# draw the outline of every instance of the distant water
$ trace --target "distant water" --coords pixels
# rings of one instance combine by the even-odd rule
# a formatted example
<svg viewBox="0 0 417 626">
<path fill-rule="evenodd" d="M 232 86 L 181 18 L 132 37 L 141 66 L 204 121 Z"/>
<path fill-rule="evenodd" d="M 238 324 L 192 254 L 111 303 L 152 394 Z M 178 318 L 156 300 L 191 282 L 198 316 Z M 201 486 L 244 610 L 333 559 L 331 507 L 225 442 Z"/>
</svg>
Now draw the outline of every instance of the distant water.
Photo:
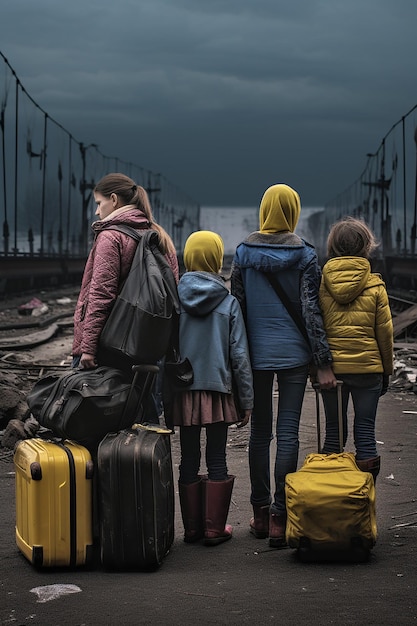
<svg viewBox="0 0 417 626">
<path fill-rule="evenodd" d="M 249 233 L 258 230 L 259 226 L 259 207 L 238 207 L 202 207 L 200 215 L 200 226 L 202 230 L 211 230 L 221 235 L 225 245 L 225 255 L 233 254 L 237 245 L 246 238 Z M 311 218 L 314 214 L 323 210 L 321 207 L 303 207 L 301 213 L 299 222 L 296 229 L 296 233 L 307 240 L 314 245 L 313 237 L 309 223 Z"/>
</svg>

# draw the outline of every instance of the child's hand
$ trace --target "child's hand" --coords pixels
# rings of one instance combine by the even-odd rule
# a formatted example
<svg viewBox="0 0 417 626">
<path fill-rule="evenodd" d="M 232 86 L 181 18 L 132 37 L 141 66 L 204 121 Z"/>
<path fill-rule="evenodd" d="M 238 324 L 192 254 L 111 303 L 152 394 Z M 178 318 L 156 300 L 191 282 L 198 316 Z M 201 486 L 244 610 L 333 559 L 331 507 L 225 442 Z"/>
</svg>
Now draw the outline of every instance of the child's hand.
<svg viewBox="0 0 417 626">
<path fill-rule="evenodd" d="M 317 373 L 317 381 L 321 389 L 330 389 L 337 386 L 337 380 L 332 369 L 329 365 L 328 367 L 318 368 Z"/>
<path fill-rule="evenodd" d="M 382 388 L 380 394 L 380 396 L 382 396 L 386 394 L 388 390 L 389 384 L 389 379 L 390 379 L 389 375 L 385 375 L 384 373 L 383 377 Z"/>
<path fill-rule="evenodd" d="M 251 416 L 252 410 L 250 409 L 248 409 L 244 411 L 244 415 L 242 420 L 236 424 L 239 429 L 247 425 Z"/>
</svg>

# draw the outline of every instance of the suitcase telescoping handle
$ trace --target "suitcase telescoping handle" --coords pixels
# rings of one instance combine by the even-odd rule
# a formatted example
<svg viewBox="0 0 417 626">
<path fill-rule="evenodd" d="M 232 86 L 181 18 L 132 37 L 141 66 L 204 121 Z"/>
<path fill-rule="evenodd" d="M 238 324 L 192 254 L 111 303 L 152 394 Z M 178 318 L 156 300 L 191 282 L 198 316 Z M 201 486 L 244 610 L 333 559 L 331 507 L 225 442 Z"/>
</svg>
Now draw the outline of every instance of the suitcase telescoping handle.
<svg viewBox="0 0 417 626">
<path fill-rule="evenodd" d="M 159 368 L 157 365 L 147 364 L 132 365 L 133 378 L 127 400 L 124 409 L 124 414 L 128 409 L 130 412 L 130 407 L 134 389 L 138 381 L 138 377 L 142 374 L 145 374 L 143 385 L 140 389 L 140 395 L 137 401 L 137 408 L 140 413 L 137 417 L 140 416 L 140 420 L 135 417 L 136 421 L 142 421 L 143 413 L 143 399 L 151 392 L 156 379 L 156 377 L 159 372 Z"/>
<path fill-rule="evenodd" d="M 344 445 L 343 442 L 343 422 L 342 399 L 342 389 L 343 381 L 337 380 L 337 385 L 336 389 L 337 395 L 338 422 L 339 444 L 340 453 L 342 453 Z M 314 383 L 313 387 L 316 393 L 316 409 L 317 431 L 318 453 L 321 453 L 321 438 L 320 415 L 320 393 L 321 391 L 319 383 Z"/>
</svg>

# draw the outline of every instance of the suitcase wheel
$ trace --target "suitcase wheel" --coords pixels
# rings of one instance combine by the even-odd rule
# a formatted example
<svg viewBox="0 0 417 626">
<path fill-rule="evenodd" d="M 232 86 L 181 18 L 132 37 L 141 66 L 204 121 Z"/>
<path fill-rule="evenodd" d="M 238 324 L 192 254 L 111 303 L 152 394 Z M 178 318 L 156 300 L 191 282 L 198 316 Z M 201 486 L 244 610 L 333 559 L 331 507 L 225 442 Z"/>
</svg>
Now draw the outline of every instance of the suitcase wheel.
<svg viewBox="0 0 417 626">
<path fill-rule="evenodd" d="M 331 550 L 321 551 L 318 549 L 312 549 L 310 539 L 306 537 L 301 537 L 299 540 L 299 545 L 297 551 L 297 556 L 301 562 L 307 563 L 312 562 L 339 561 L 358 563 L 366 562 L 370 556 L 370 549 L 365 546 L 361 537 L 353 537 L 350 542 L 350 550 Z"/>
<path fill-rule="evenodd" d="M 365 547 L 363 541 L 361 537 L 355 537 L 351 539 L 351 560 L 354 562 L 366 562 L 370 556 L 370 552 L 369 548 Z"/>
<path fill-rule="evenodd" d="M 299 545 L 297 551 L 297 555 L 301 562 L 307 562 L 311 561 L 312 556 L 311 552 L 311 543 L 308 537 L 301 537 L 299 540 Z"/>
</svg>

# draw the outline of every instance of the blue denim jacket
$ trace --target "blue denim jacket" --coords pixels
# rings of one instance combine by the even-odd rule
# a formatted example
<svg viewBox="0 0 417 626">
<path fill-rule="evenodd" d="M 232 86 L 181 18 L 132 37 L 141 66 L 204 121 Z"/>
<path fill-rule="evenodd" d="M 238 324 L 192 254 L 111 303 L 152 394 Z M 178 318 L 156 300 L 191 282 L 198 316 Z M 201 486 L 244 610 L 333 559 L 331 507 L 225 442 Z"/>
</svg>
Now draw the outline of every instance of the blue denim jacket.
<svg viewBox="0 0 417 626">
<path fill-rule="evenodd" d="M 254 232 L 248 239 L 237 247 L 232 270 L 232 292 L 240 302 L 246 321 L 253 370 L 265 370 L 286 369 L 300 366 L 313 361 L 316 366 L 327 366 L 331 364 L 332 358 L 324 328 L 318 297 L 321 275 L 316 253 L 313 247 L 293 233 L 269 235 Z M 275 273 L 290 299 L 304 321 L 309 340 L 308 344 L 297 327 L 290 314 L 273 289 L 265 275 L 265 271 Z"/>
</svg>

